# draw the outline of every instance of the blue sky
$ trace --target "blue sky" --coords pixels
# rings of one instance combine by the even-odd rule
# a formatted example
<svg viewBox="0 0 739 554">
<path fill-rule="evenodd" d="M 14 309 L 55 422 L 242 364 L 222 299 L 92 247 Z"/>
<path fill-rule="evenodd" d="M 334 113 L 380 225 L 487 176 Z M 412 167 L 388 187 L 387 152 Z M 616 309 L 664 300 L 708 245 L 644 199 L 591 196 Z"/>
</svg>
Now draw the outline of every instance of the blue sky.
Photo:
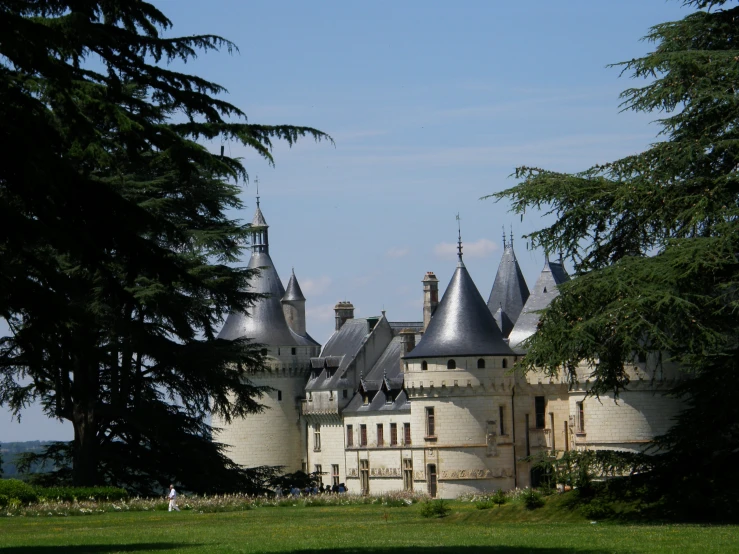
<svg viewBox="0 0 739 554">
<path fill-rule="evenodd" d="M 467 267 L 485 300 L 489 294 L 501 252 L 501 227 L 513 225 L 517 256 L 530 287 L 545 260 L 542 252 L 527 250 L 523 235 L 548 221 L 534 212 L 520 220 L 508 213 L 508 205 L 479 198 L 516 184 L 509 176 L 520 164 L 572 172 L 639 151 L 655 140 L 657 114 L 620 113 L 618 93 L 637 84 L 606 65 L 644 55 L 652 46 L 639 40 L 652 25 L 688 15 L 681 2 L 660 0 L 581 1 L 345 2 L 159 0 L 155 3 L 175 23 L 171 35 L 215 33 L 234 41 L 241 51 L 203 54 L 183 67 L 228 88 L 226 99 L 244 110 L 252 123 L 309 125 L 331 134 L 336 146 L 307 139 L 289 149 L 284 143 L 274 146 L 275 168 L 235 144 L 224 143 L 227 153 L 243 157 L 251 177 L 259 176 L 263 212 L 270 226 L 271 255 L 284 282 L 293 266 L 307 300 L 308 331 L 323 344 L 333 329 L 333 306 L 339 299 L 354 302 L 357 316 L 377 315 L 384 307 L 390 320 L 421 320 L 421 279 L 426 271 L 434 271 L 445 288 L 455 267 L 456 213 L 460 214 Z M 0 441 L 72 438 L 71 426 L 45 420 L 37 408 L 30 408 L 19 425 L 0 409 Z M 245 213 L 236 215 L 250 222 L 254 208 L 254 186 L 244 187 Z M 218 152 L 220 141 L 208 145 Z"/>
</svg>

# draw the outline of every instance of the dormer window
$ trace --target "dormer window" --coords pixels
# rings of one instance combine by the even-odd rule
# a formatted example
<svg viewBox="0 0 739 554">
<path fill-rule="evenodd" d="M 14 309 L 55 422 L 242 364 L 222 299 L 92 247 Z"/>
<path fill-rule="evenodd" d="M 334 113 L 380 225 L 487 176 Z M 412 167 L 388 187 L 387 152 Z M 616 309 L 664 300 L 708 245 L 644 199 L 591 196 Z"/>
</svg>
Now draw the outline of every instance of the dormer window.
<svg viewBox="0 0 739 554">
<path fill-rule="evenodd" d="M 447 369 L 456 369 L 456 362 L 454 359 L 450 359 L 447 363 Z"/>
<path fill-rule="evenodd" d="M 481 358 L 477 360 L 477 368 L 480 369 L 484 369 L 485 367 L 485 360 Z"/>
<path fill-rule="evenodd" d="M 369 403 L 369 398 L 367 394 L 364 394 L 363 397 L 363 405 L 368 405 Z"/>
<path fill-rule="evenodd" d="M 386 395 L 386 404 L 392 404 L 394 401 L 392 394 L 389 392 L 387 392 Z"/>
</svg>

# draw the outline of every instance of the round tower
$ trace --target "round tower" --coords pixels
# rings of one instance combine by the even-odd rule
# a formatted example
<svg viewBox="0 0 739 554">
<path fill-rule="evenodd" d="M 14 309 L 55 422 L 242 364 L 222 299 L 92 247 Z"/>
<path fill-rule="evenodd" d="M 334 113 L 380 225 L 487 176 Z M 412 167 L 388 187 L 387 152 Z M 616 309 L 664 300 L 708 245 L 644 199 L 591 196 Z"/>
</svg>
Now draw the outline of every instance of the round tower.
<svg viewBox="0 0 739 554">
<path fill-rule="evenodd" d="M 227 423 L 214 415 L 212 425 L 217 429 L 216 440 L 228 445 L 228 454 L 234 462 L 247 467 L 266 466 L 282 466 L 289 472 L 300 470 L 304 462 L 305 442 L 305 425 L 300 418 L 301 403 L 305 394 L 304 388 L 310 372 L 310 358 L 320 354 L 320 345 L 307 334 L 305 322 L 305 300 L 293 273 L 286 292 L 269 254 L 268 227 L 257 198 L 257 208 L 252 224 L 252 250 L 248 268 L 260 270 L 257 277 L 250 281 L 250 291 L 265 295 L 252 306 L 247 314 L 236 312 L 229 315 L 218 338 L 230 340 L 246 337 L 262 345 L 265 358 L 265 371 L 253 373 L 247 378 L 257 386 L 265 386 L 273 389 L 258 400 L 265 408 L 263 412 Z"/>
</svg>

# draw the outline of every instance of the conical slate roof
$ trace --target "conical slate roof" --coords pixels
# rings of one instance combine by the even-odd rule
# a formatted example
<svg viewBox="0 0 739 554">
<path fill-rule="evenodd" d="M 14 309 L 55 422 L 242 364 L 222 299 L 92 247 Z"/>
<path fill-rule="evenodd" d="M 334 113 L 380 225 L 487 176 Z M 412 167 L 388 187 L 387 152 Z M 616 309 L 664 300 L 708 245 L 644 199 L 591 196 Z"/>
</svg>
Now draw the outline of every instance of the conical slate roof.
<svg viewBox="0 0 739 554">
<path fill-rule="evenodd" d="M 540 317 L 538 312 L 546 308 L 559 293 L 557 286 L 562 283 L 571 280 L 561 262 L 552 262 L 547 258 L 543 269 L 530 295 L 509 336 L 509 345 L 518 353 L 525 353 L 525 349 L 519 348 L 519 344 L 536 332 Z"/>
<path fill-rule="evenodd" d="M 222 339 L 233 340 L 244 337 L 251 339 L 255 342 L 272 346 L 320 346 L 308 333 L 302 336 L 295 333 L 289 328 L 284 315 L 281 302 L 286 293 L 269 253 L 265 230 L 264 243 L 259 243 L 255 240 L 252 244 L 252 251 L 248 267 L 260 270 L 258 276 L 250 281 L 250 292 L 268 295 L 259 299 L 248 311 L 248 315 L 238 312 L 230 313 L 218 337 Z M 259 227 L 267 227 L 266 221 L 258 204 L 252 225 Z M 303 297 L 296 280 L 294 289 Z"/>
<path fill-rule="evenodd" d="M 306 301 L 293 270 L 285 293 L 281 300 L 285 301 Z"/>
<path fill-rule="evenodd" d="M 268 225 L 259 206 L 259 204 L 257 201 L 257 208 L 251 224 L 254 227 L 268 227 Z"/>
<path fill-rule="evenodd" d="M 514 324 L 503 309 L 499 308 L 494 314 L 494 318 L 499 329 L 504 337 L 507 337 L 513 329 Z"/>
<path fill-rule="evenodd" d="M 513 249 L 512 239 L 509 244 L 505 245 L 504 251 L 487 304 L 491 313 L 495 314 L 501 308 L 513 324 L 515 324 L 530 294 Z M 507 337 L 510 330 L 506 331 L 502 329 L 503 336 Z"/>
<path fill-rule="evenodd" d="M 471 278 L 461 259 L 456 270 L 423 336 L 417 345 L 404 359 L 461 356 L 509 355 L 513 353 L 505 342 L 491 313 Z"/>
</svg>

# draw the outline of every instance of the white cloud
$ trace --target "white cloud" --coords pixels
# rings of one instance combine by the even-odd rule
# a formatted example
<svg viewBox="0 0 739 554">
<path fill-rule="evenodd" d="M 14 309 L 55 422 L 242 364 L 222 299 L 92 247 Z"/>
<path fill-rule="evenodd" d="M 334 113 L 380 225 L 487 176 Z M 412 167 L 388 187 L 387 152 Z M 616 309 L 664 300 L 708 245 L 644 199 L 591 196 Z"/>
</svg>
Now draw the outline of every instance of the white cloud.
<svg viewBox="0 0 739 554">
<path fill-rule="evenodd" d="M 326 322 L 334 319 L 334 304 L 323 304 L 316 306 L 306 306 L 306 319 L 311 321 Z"/>
<path fill-rule="evenodd" d="M 483 258 L 498 250 L 498 244 L 486 238 L 482 238 L 474 242 L 463 242 L 463 255 L 469 258 Z M 457 253 L 457 244 L 443 242 L 434 246 L 434 252 L 436 256 L 442 259 L 452 259 L 456 257 Z"/>
<path fill-rule="evenodd" d="M 400 248 L 396 247 L 390 249 L 386 252 L 386 256 L 392 258 L 401 258 L 407 256 L 410 252 L 410 248 Z"/>
<path fill-rule="evenodd" d="M 332 279 L 326 275 L 311 279 L 299 280 L 301 289 L 306 297 L 313 296 L 319 296 L 328 290 L 332 283 Z"/>
</svg>

